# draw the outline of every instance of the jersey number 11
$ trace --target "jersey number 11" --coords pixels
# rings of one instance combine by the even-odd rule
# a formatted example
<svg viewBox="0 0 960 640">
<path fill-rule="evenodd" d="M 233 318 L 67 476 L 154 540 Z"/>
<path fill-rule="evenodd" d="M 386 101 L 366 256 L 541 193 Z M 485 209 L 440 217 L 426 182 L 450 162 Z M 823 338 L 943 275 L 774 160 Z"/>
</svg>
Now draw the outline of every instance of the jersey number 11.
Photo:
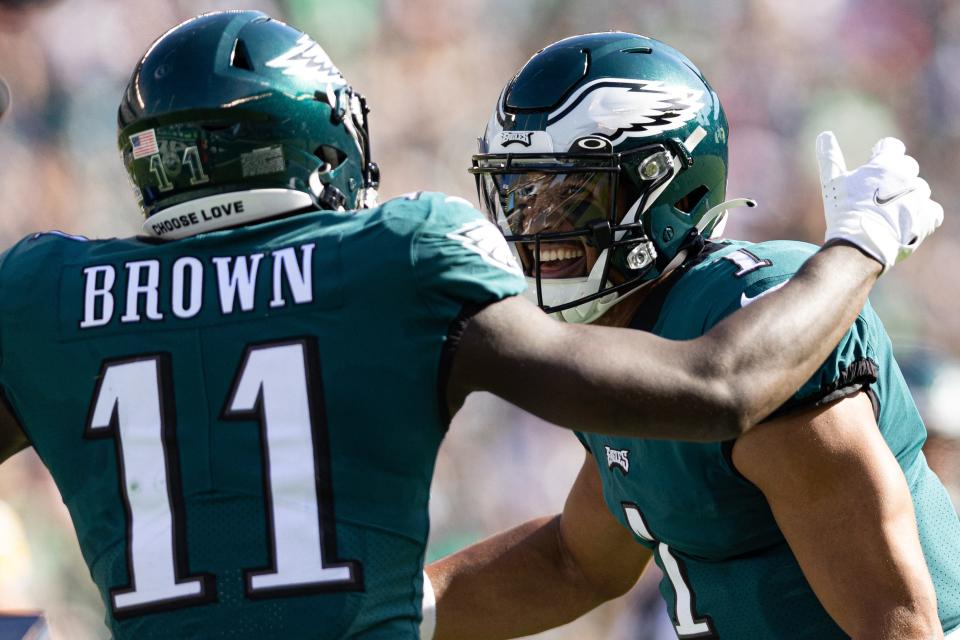
<svg viewBox="0 0 960 640">
<path fill-rule="evenodd" d="M 227 420 L 254 420 L 260 425 L 270 566 L 245 570 L 247 598 L 264 598 L 312 592 L 362 589 L 362 567 L 358 561 L 337 561 L 329 470 L 329 456 L 318 359 L 313 340 L 305 339 L 248 346 L 220 418 Z M 121 493 L 127 524 L 127 561 L 129 585 L 111 590 L 113 614 L 122 617 L 213 601 L 216 593 L 214 575 L 190 573 L 187 564 L 186 541 L 170 362 L 166 353 L 104 362 L 94 395 L 86 434 L 88 438 L 113 437 L 116 449 Z"/>
</svg>

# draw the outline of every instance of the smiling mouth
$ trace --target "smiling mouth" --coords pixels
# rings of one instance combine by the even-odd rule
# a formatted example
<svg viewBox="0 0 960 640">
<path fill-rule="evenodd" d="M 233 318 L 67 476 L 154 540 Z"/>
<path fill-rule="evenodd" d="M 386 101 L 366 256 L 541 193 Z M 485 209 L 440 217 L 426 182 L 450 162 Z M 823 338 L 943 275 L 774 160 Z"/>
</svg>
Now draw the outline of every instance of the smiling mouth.
<svg viewBox="0 0 960 640">
<path fill-rule="evenodd" d="M 582 243 L 549 243 L 546 247 L 541 242 L 540 259 L 540 277 L 546 279 L 583 277 L 587 275 L 586 253 Z M 526 264 L 530 264 L 531 276 L 535 275 L 534 258 L 535 245 L 531 243 L 522 243 L 522 247 Z"/>
</svg>

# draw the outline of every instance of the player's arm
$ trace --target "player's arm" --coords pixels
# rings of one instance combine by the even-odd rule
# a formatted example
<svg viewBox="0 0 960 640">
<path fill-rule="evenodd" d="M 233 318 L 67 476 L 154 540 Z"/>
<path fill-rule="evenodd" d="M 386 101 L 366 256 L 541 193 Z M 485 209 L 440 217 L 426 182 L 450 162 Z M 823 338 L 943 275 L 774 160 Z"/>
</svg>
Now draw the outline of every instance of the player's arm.
<svg viewBox="0 0 960 640">
<path fill-rule="evenodd" d="M 737 469 L 764 492 L 777 521 L 817 597 L 838 625 L 854 639 L 902 640 L 942 638 L 935 593 L 919 541 L 912 501 L 904 475 L 878 429 L 870 399 L 863 393 L 824 407 L 761 424 L 736 441 L 732 456 Z"/>
<path fill-rule="evenodd" d="M 604 503 L 599 475 L 594 459 L 588 454 L 560 515 L 537 519 L 487 539 L 427 567 L 436 596 L 437 625 L 433 640 L 491 640 L 524 636 L 564 624 L 580 616 L 605 601 L 623 594 L 634 585 L 652 554 L 647 549 L 635 543 L 628 531 L 617 522 Z"/>
<path fill-rule="evenodd" d="M 30 444 L 28 439 L 20 427 L 12 412 L 9 408 L 5 398 L 0 394 L 0 464 L 11 456 L 29 446 Z"/>
<path fill-rule="evenodd" d="M 580 430 L 648 438 L 718 440 L 736 437 L 786 400 L 818 367 L 854 320 L 879 272 L 909 253 L 942 222 L 943 208 L 931 199 L 929 185 L 918 177 L 917 162 L 905 154 L 902 142 L 888 138 L 875 145 L 870 162 L 848 173 L 833 134 L 821 134 L 818 142 L 828 239 L 854 245 L 830 243 L 809 259 L 785 287 L 725 319 L 703 337 L 687 342 L 671 342 L 632 330 L 567 325 L 554 322 L 518 298 L 497 302 L 475 316 L 467 327 L 452 366 L 447 399 L 456 408 L 471 390 L 488 390 L 555 423 Z M 881 204 L 875 196 L 880 193 L 892 195 Z"/>
<path fill-rule="evenodd" d="M 649 438 L 716 440 L 734 438 L 783 403 L 823 362 L 855 318 L 881 268 L 878 263 L 850 246 L 831 246 L 812 257 L 787 286 L 727 318 L 702 338 L 684 342 L 669 341 L 637 330 L 559 323 L 522 298 L 511 298 L 492 304 L 472 318 L 464 331 L 453 362 L 448 390 L 450 405 L 456 408 L 469 391 L 487 390 L 551 422 L 577 430 Z"/>
</svg>

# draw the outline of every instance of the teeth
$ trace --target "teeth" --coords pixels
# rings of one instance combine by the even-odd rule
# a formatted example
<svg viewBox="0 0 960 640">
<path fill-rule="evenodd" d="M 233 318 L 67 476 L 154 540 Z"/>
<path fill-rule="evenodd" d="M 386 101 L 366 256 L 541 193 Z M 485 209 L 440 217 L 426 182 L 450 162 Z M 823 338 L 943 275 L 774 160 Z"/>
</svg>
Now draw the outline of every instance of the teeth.
<svg viewBox="0 0 960 640">
<path fill-rule="evenodd" d="M 541 262 L 547 262 L 577 258 L 583 256 L 585 252 L 580 248 L 560 248 L 558 249 L 542 249 L 540 256 Z"/>
</svg>

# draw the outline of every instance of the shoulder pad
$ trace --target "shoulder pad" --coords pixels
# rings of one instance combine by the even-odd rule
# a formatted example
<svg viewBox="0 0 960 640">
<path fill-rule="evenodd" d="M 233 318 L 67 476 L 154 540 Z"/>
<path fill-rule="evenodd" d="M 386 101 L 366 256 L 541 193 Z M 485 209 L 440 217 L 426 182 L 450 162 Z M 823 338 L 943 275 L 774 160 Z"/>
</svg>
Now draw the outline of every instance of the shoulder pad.
<svg viewBox="0 0 960 640">
<path fill-rule="evenodd" d="M 57 230 L 53 230 L 48 232 L 42 232 L 36 233 L 28 237 L 26 240 L 33 241 L 50 236 L 54 236 L 80 242 L 88 242 L 91 240 L 84 236 L 70 234 Z"/>
</svg>

